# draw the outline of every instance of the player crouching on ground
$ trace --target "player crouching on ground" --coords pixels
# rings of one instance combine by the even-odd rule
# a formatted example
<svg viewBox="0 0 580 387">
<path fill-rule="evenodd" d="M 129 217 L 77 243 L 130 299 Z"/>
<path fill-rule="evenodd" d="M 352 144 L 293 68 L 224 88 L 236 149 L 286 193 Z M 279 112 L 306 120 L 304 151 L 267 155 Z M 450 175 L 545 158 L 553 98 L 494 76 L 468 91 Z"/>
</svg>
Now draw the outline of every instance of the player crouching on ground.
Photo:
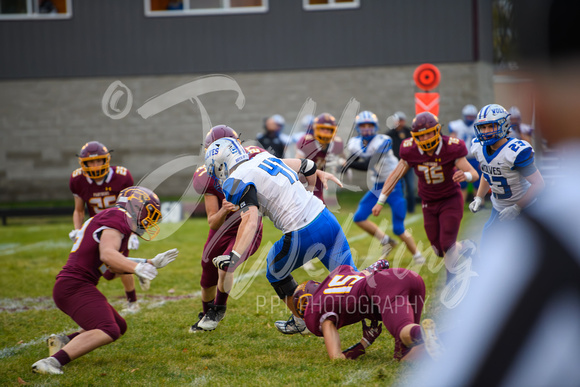
<svg viewBox="0 0 580 387">
<path fill-rule="evenodd" d="M 303 318 L 308 329 L 317 336 L 323 336 L 328 354 L 331 359 L 355 359 L 364 354 L 367 347 L 371 345 L 382 331 L 382 321 L 395 340 L 394 359 L 399 360 L 411 360 L 416 354 L 411 354 L 412 349 L 423 343 L 430 357 L 437 358 L 442 354 L 442 346 L 435 332 L 435 322 L 426 318 L 420 325 L 425 296 L 425 285 L 419 274 L 403 268 L 389 269 L 388 261 L 380 260 L 359 273 L 349 266 L 340 266 L 331 272 L 322 283 L 310 280 L 299 285 L 294 293 L 293 300 L 296 312 Z M 363 336 L 360 342 L 342 351 L 338 329 L 362 321 Z M 370 326 L 365 323 L 365 319 L 371 320 Z"/>
<path fill-rule="evenodd" d="M 113 342 L 127 331 L 127 323 L 108 302 L 106 298 L 96 287 L 101 276 L 110 280 L 117 275 L 131 273 L 148 280 L 153 280 L 157 274 L 157 269 L 165 266 L 174 260 L 178 254 L 176 248 L 160 254 L 153 259 L 127 258 L 129 236 L 134 233 L 146 240 L 152 240 L 159 232 L 158 223 L 161 219 L 160 202 L 156 194 L 144 187 L 134 186 L 122 190 L 118 198 L 116 206 L 100 212 L 85 222 L 78 234 L 66 264 L 58 275 L 53 291 L 53 298 L 58 308 L 68 315 L 80 326 L 81 330 L 70 335 L 53 335 L 48 339 L 50 357 L 42 359 L 32 365 L 33 372 L 44 374 L 63 374 L 62 367 L 71 361 L 101 346 Z"/>
</svg>

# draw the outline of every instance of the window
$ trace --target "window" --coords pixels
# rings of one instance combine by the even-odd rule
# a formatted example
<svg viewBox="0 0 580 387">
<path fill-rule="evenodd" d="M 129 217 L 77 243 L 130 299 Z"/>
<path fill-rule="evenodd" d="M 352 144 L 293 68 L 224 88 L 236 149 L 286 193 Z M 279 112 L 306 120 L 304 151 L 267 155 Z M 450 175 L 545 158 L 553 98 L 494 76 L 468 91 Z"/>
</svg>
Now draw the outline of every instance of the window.
<svg viewBox="0 0 580 387">
<path fill-rule="evenodd" d="M 67 19 L 72 17 L 72 9 L 71 0 L 0 0 L 0 20 L 12 20 L 35 19 Z"/>
<path fill-rule="evenodd" d="M 268 0 L 144 0 L 145 4 L 145 15 L 150 17 L 165 16 L 183 16 L 202 15 L 225 14 L 260 13 L 264 13 L 268 11 Z"/>
<path fill-rule="evenodd" d="M 303 0 L 303 9 L 308 11 L 327 10 L 347 9 L 360 7 L 360 0 Z"/>
</svg>

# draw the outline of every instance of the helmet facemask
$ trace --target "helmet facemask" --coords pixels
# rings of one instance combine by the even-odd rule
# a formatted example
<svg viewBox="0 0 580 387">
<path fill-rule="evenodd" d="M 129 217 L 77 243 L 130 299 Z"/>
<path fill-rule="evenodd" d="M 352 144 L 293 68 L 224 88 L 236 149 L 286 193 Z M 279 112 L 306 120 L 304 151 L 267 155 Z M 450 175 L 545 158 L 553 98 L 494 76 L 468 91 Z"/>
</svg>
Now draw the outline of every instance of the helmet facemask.
<svg viewBox="0 0 580 387">
<path fill-rule="evenodd" d="M 78 156 L 79 158 L 79 163 L 85 176 L 95 180 L 99 180 L 105 177 L 109 171 L 110 165 L 110 153 L 104 145 L 98 142 L 94 141 L 85 144 L 82 148 Z M 102 164 L 95 166 L 89 166 L 89 161 L 102 160 Z"/>
<path fill-rule="evenodd" d="M 122 190 L 117 201 L 117 207 L 124 209 L 131 221 L 131 229 L 144 240 L 151 240 L 155 238 L 160 231 L 159 223 L 163 217 L 160 208 L 160 202 L 156 194 L 149 190 L 141 187 L 130 187 Z"/>
<path fill-rule="evenodd" d="M 440 142 L 441 137 L 440 135 L 441 125 L 437 124 L 436 126 L 418 131 L 412 131 L 411 133 L 415 142 L 424 152 L 428 152 L 432 150 L 436 149 Z M 436 133 L 433 137 L 423 140 L 419 140 L 419 137 L 430 133 Z"/>
</svg>

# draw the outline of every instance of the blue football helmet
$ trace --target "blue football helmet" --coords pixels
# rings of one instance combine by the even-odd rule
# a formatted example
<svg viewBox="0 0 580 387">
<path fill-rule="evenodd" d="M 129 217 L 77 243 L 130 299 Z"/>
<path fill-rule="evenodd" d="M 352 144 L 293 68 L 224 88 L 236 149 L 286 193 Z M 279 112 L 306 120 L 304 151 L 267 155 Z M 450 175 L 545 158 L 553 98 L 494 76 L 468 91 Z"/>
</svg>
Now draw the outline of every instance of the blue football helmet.
<svg viewBox="0 0 580 387">
<path fill-rule="evenodd" d="M 355 121 L 355 126 L 358 133 L 363 139 L 364 141 L 369 142 L 372 140 L 377 133 L 379 129 L 377 115 L 369 111 L 363 111 L 356 116 Z M 360 125 L 368 123 L 372 124 L 374 127 L 372 130 L 364 129 L 361 130 Z"/>
<path fill-rule="evenodd" d="M 501 139 L 506 137 L 510 129 L 510 115 L 505 108 L 497 104 L 489 104 L 482 108 L 477 115 L 474 126 L 476 132 L 477 138 L 482 145 L 487 146 L 494 144 Z M 482 133 L 480 127 L 488 124 L 493 124 L 493 131 L 485 133 Z"/>
</svg>

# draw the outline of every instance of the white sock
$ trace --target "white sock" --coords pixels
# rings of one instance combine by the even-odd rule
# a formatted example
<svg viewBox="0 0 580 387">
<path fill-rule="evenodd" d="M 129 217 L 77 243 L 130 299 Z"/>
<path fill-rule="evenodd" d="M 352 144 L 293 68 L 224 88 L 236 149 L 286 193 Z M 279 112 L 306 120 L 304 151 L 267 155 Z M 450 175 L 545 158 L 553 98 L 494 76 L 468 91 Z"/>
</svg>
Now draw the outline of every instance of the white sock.
<svg viewBox="0 0 580 387">
<path fill-rule="evenodd" d="M 385 245 L 392 239 L 387 235 L 385 235 L 381 241 L 381 245 Z"/>
<path fill-rule="evenodd" d="M 419 251 L 417 251 L 413 256 L 414 259 L 416 259 L 422 256 L 422 253 Z"/>
</svg>

